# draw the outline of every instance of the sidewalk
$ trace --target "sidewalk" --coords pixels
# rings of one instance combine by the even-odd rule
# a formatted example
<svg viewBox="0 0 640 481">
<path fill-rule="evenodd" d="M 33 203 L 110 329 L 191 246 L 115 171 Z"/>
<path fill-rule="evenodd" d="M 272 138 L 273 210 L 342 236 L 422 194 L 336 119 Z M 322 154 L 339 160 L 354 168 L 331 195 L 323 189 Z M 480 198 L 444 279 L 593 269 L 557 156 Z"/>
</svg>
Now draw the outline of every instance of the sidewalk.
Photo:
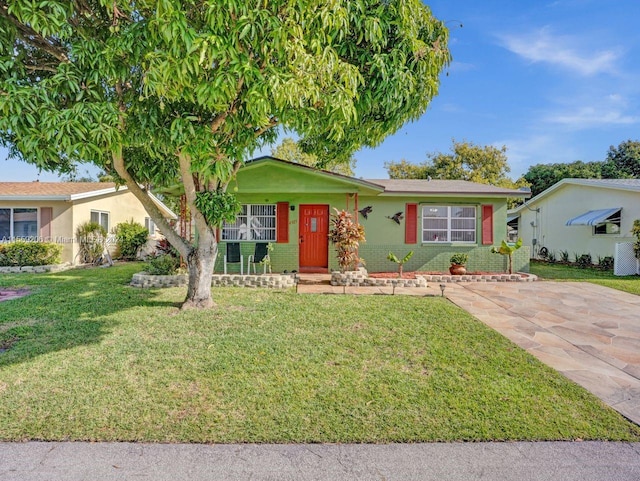
<svg viewBox="0 0 640 481">
<path fill-rule="evenodd" d="M 459 443 L 371 445 L 252 445 L 212 445 L 105 443 L 49 443 L 31 442 L 0 444 L 0 478 L 4 481 L 113 481 L 146 479 L 156 481 L 242 480 L 315 481 L 367 481 L 376 480 L 399 481 L 468 481 L 479 480 L 502 481 L 627 481 L 640 479 L 640 444 L 589 442 L 563 443 Z"/>
</svg>

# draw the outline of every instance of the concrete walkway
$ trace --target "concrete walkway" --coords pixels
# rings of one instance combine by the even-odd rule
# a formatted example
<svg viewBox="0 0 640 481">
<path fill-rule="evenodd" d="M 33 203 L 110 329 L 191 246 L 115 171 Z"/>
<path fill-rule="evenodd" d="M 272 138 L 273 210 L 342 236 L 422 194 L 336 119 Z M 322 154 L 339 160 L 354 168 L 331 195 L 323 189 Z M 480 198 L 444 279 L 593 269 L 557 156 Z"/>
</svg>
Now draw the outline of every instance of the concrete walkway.
<svg viewBox="0 0 640 481">
<path fill-rule="evenodd" d="M 640 297 L 591 283 L 557 282 L 538 281 L 531 283 L 463 283 L 447 286 L 446 295 L 450 300 L 536 357 L 597 396 L 606 403 L 634 422 L 640 425 Z"/>
</svg>

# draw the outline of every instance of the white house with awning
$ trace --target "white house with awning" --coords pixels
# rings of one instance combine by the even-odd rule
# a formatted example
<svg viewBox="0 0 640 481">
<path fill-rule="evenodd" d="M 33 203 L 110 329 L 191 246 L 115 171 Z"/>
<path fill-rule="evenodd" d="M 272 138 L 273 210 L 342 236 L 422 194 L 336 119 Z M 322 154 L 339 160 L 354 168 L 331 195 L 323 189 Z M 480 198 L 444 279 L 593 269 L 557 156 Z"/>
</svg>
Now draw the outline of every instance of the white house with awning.
<svg viewBox="0 0 640 481">
<path fill-rule="evenodd" d="M 531 257 L 540 257 L 540 253 L 546 251 L 554 254 L 559 260 L 561 251 L 567 251 L 572 262 L 576 255 L 590 254 L 594 263 L 606 256 L 615 256 L 617 243 L 633 242 L 635 238 L 630 234 L 634 220 L 640 219 L 640 179 L 563 179 L 524 204 L 508 212 L 507 219 L 510 227 L 517 228 L 517 235 L 523 239 L 524 245 L 530 246 Z"/>
</svg>

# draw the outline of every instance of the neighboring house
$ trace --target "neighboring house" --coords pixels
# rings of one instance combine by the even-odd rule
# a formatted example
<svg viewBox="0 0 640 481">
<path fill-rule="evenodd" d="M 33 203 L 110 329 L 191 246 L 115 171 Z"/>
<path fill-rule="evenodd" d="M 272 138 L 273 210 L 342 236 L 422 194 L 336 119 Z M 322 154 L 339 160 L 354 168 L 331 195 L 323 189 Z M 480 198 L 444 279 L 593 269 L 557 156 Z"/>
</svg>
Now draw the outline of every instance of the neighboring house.
<svg viewBox="0 0 640 481">
<path fill-rule="evenodd" d="M 640 219 L 640 179 L 564 179 L 517 208 L 509 211 L 509 224 L 517 228 L 518 234 L 530 248 L 532 256 L 539 256 L 543 247 L 559 259 L 561 251 L 567 251 L 572 262 L 576 255 L 590 254 L 594 263 L 606 256 L 614 256 L 616 243 L 635 241 L 630 232 L 635 219 Z"/>
<path fill-rule="evenodd" d="M 18 239 L 53 242 L 63 245 L 62 262 L 76 263 L 79 245 L 75 235 L 77 227 L 85 222 L 92 221 L 99 223 L 110 233 L 117 224 L 131 219 L 149 228 L 151 241 L 161 236 L 140 202 L 124 186 L 117 188 L 114 183 L 60 182 L 0 182 L 0 243 Z M 176 219 L 176 215 L 154 196 L 155 202 L 166 217 L 172 219 Z"/>
<path fill-rule="evenodd" d="M 221 242 L 216 271 L 221 272 L 227 242 L 239 242 L 244 260 L 244 270 L 257 242 L 272 242 L 274 248 L 270 256 L 273 271 L 326 272 L 338 268 L 335 249 L 329 242 L 330 217 L 334 209 L 367 212 L 366 218 L 361 212 L 353 217 L 365 228 L 366 241 L 358 250 L 370 272 L 396 270 L 398 265 L 386 259 L 390 251 L 402 258 L 411 250 L 414 254 L 404 270 L 441 271 L 448 269 L 451 254 L 462 251 L 469 254 L 468 271 L 505 271 L 506 259 L 490 252 L 491 247 L 499 244 L 506 237 L 507 197 L 527 197 L 530 193 L 463 181 L 429 180 L 364 180 L 319 170 L 269 157 L 263 157 L 246 163 L 237 174 L 238 197 L 244 208 L 235 223 L 225 225 L 220 234 Z M 522 249 L 516 253 L 515 270 L 528 271 L 529 251 Z M 229 271 L 239 272 L 239 265 L 229 266 Z"/>
</svg>

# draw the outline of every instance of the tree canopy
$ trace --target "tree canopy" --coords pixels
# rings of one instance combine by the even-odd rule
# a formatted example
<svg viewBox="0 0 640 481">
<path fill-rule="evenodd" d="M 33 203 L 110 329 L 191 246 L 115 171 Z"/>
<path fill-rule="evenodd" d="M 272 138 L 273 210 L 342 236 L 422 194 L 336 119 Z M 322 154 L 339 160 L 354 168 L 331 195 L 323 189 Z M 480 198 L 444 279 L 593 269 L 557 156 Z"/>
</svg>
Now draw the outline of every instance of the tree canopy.
<svg viewBox="0 0 640 481">
<path fill-rule="evenodd" d="M 588 162 L 576 161 L 569 163 L 536 164 L 530 167 L 523 177 L 531 186 L 532 195 L 534 196 L 539 194 L 564 178 L 584 178 L 588 179 L 595 178 L 601 178 L 602 162 Z"/>
<path fill-rule="evenodd" d="M 537 164 L 530 167 L 524 177 L 531 185 L 532 195 L 539 194 L 564 178 L 605 179 L 640 178 L 640 142 L 628 140 L 620 143 L 617 147 L 610 146 L 606 156 L 605 160 L 589 162 L 577 161 L 566 163 Z"/>
<path fill-rule="evenodd" d="M 10 154 L 47 170 L 70 171 L 75 163 L 91 162 L 119 177 L 142 203 L 162 232 L 187 261 L 190 275 L 186 306 L 212 306 L 210 280 L 217 251 L 216 228 L 235 215 L 236 204 L 225 190 L 245 159 L 255 149 L 275 141 L 277 125 L 297 133 L 304 151 L 345 161 L 361 146 L 374 146 L 405 123 L 422 115 L 439 88 L 439 75 L 450 60 L 447 29 L 420 0 L 328 0 L 276 0 L 265 2 L 238 0 L 168 0 L 116 2 L 112 0 L 42 1 L 17 0 L 0 4 L 0 142 L 10 148 Z M 198 233 L 196 244 L 173 231 L 141 185 L 168 185 L 181 182 Z"/>
<path fill-rule="evenodd" d="M 395 179 L 409 178 L 418 179 L 432 178 L 437 179 L 463 180 L 499 186 L 514 187 L 514 183 L 507 175 L 510 171 L 506 154 L 507 150 L 506 145 L 499 148 L 492 146 L 480 146 L 468 141 L 457 142 L 454 138 L 450 153 L 435 152 L 427 154 L 427 160 L 420 164 L 412 164 L 403 159 L 399 162 L 389 162 L 385 163 L 390 178 Z"/>
<path fill-rule="evenodd" d="M 610 146 L 604 162 L 602 166 L 602 178 L 640 178 L 640 141 L 627 140 L 623 142 L 616 147 Z"/>
<path fill-rule="evenodd" d="M 331 159 L 320 160 L 317 155 L 303 152 L 299 144 L 293 139 L 288 137 L 283 139 L 281 143 L 272 149 L 272 155 L 277 158 L 288 161 L 301 164 L 312 167 L 327 170 L 344 175 L 353 176 L 356 160 L 352 157 L 348 162 Z"/>
<path fill-rule="evenodd" d="M 492 146 L 480 146 L 468 141 L 458 142 L 453 138 L 450 153 L 435 152 L 427 154 L 427 160 L 420 164 L 410 163 L 403 159 L 399 162 L 388 162 L 384 164 L 391 179 L 425 179 L 430 178 L 447 180 L 463 180 L 514 189 L 528 186 L 527 182 L 521 178 L 514 182 L 508 175 L 510 169 L 508 162 L 506 145 L 499 148 Z M 508 204 L 512 206 L 522 200 L 516 199 L 510 199 Z"/>
</svg>

